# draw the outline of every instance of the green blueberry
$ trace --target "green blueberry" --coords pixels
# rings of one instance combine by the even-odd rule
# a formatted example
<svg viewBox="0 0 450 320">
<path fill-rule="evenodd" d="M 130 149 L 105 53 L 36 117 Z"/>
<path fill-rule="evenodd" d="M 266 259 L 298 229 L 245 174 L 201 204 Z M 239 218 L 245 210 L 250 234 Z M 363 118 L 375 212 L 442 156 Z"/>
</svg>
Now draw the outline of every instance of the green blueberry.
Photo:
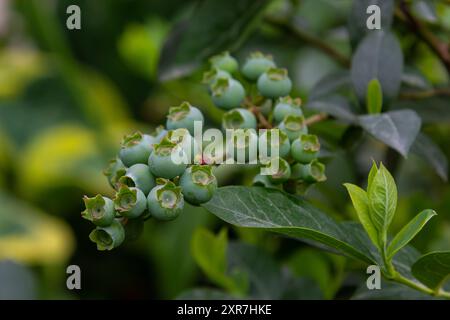
<svg viewBox="0 0 450 320">
<path fill-rule="evenodd" d="M 259 76 L 268 70 L 268 69 L 276 67 L 276 66 L 271 55 L 265 55 L 260 52 L 254 52 L 253 54 L 252 52 L 242 68 L 242 72 L 244 76 L 250 80 L 255 81 L 259 78 Z"/>
<path fill-rule="evenodd" d="M 296 163 L 292 168 L 291 179 L 296 179 L 301 180 L 307 183 L 311 183 L 322 182 L 326 180 L 325 169 L 325 165 L 321 163 L 316 159 L 313 159 L 310 163 L 306 164 Z"/>
<path fill-rule="evenodd" d="M 229 132 L 226 140 L 226 162 L 229 159 L 233 159 L 239 164 L 257 164 L 258 156 L 258 137 L 254 129 L 236 129 Z"/>
<path fill-rule="evenodd" d="M 245 91 L 241 83 L 236 80 L 227 78 L 218 78 L 216 82 L 211 86 L 212 98 L 213 103 L 218 107 L 227 110 L 239 107 L 244 99 L 245 97 Z"/>
<path fill-rule="evenodd" d="M 298 138 L 300 135 L 308 133 L 308 129 L 305 123 L 305 120 L 303 116 L 289 115 L 285 117 L 285 118 L 278 126 L 280 130 L 284 132 L 288 137 L 291 142 Z"/>
<path fill-rule="evenodd" d="M 125 136 L 122 142 L 121 149 L 119 153 L 120 158 L 125 166 L 129 167 L 133 165 L 138 163 L 142 163 L 146 164 L 156 142 L 155 136 L 154 137 L 137 132 L 130 135 Z"/>
<path fill-rule="evenodd" d="M 160 125 L 155 129 L 155 133 L 152 135 L 155 137 L 154 140 L 154 144 L 157 144 L 161 142 L 163 138 L 167 135 L 168 131 L 163 127 L 165 126 Z"/>
<path fill-rule="evenodd" d="M 265 175 L 258 174 L 253 178 L 252 185 L 255 186 L 259 186 L 269 188 L 276 188 L 276 186 L 269 180 L 269 176 Z"/>
<path fill-rule="evenodd" d="M 122 244 L 125 238 L 125 233 L 124 228 L 118 219 L 114 219 L 110 226 L 102 227 L 99 226 L 90 233 L 89 237 L 91 241 L 97 244 L 97 249 L 102 251 L 105 250 L 111 250 L 117 247 Z"/>
<path fill-rule="evenodd" d="M 239 66 L 237 60 L 233 57 L 227 51 L 212 57 L 210 59 L 211 66 L 220 70 L 222 70 L 232 74 L 238 71 Z"/>
<path fill-rule="evenodd" d="M 144 193 L 140 189 L 133 187 L 129 187 L 123 184 L 119 189 L 119 190 L 116 194 L 114 201 L 115 208 L 118 213 L 123 217 L 132 219 L 140 217 L 146 209 L 146 197 Z"/>
<path fill-rule="evenodd" d="M 181 128 L 185 128 L 189 131 L 191 135 L 194 135 L 194 125 L 195 121 L 204 122 L 204 118 L 201 112 L 198 108 L 191 106 L 188 102 L 184 102 L 179 106 L 170 108 L 167 118 L 166 128 L 170 130 L 173 130 Z"/>
<path fill-rule="evenodd" d="M 182 176 L 180 180 L 180 186 L 182 190 L 185 200 L 190 204 L 197 205 L 208 202 L 212 197 L 217 188 L 217 178 L 213 175 L 211 166 L 205 165 L 193 165 L 186 170 Z"/>
<path fill-rule="evenodd" d="M 289 163 L 284 159 L 279 157 L 274 160 L 280 161 L 278 163 L 278 170 L 273 174 L 268 176 L 269 181 L 273 183 L 274 184 L 280 184 L 285 182 L 289 179 L 291 175 L 291 171 Z"/>
<path fill-rule="evenodd" d="M 179 128 L 181 129 L 172 130 L 168 132 L 167 137 L 170 141 L 180 146 L 181 147 L 180 152 L 180 158 L 186 155 L 186 160 L 185 162 L 190 164 L 195 163 L 200 163 L 202 158 L 201 144 L 197 142 L 187 129 L 183 128 Z"/>
<path fill-rule="evenodd" d="M 107 177 L 108 181 L 112 187 L 116 189 L 120 178 L 126 173 L 126 169 L 127 169 L 123 163 L 120 159 L 120 158 L 116 157 L 115 159 L 110 160 L 108 167 L 103 171 L 104 175 Z"/>
<path fill-rule="evenodd" d="M 292 98 L 288 96 L 286 97 L 280 98 L 276 105 L 275 106 L 273 114 L 274 118 L 274 120 L 278 123 L 282 121 L 286 116 L 290 115 L 303 116 L 303 113 L 301 107 L 301 98 L 293 99 Z"/>
<path fill-rule="evenodd" d="M 257 129 L 257 122 L 256 118 L 252 112 L 246 109 L 241 108 L 237 108 L 229 111 L 224 114 L 222 120 L 222 125 L 223 129 Z"/>
<path fill-rule="evenodd" d="M 215 68 L 211 68 L 211 69 L 203 74 L 203 83 L 208 85 L 211 86 L 215 83 L 217 79 L 221 78 L 225 78 L 232 79 L 232 78 L 231 74 L 226 71 Z"/>
<path fill-rule="evenodd" d="M 320 148 L 320 143 L 316 135 L 303 134 L 298 138 L 292 142 L 291 149 L 291 155 L 295 161 L 306 164 L 317 158 Z"/>
<path fill-rule="evenodd" d="M 258 90 L 264 97 L 271 98 L 276 98 L 286 96 L 290 93 L 292 86 L 291 80 L 289 79 L 287 69 L 270 68 L 259 77 L 257 82 L 257 86 Z"/>
<path fill-rule="evenodd" d="M 135 187 L 140 189 L 146 196 L 150 191 L 156 184 L 155 179 L 150 170 L 148 165 L 138 163 L 128 168 L 124 176 L 119 179 L 119 182 L 126 185 L 130 187 Z"/>
<path fill-rule="evenodd" d="M 212 139 L 208 139 L 212 137 L 207 137 L 207 139 L 203 139 L 202 143 L 203 149 L 201 155 L 201 161 L 195 163 L 198 164 L 223 164 L 226 153 L 226 146 L 225 141 L 222 135 L 221 137 L 222 139 L 214 137 Z M 218 135 L 221 135 L 222 133 L 217 129 L 213 129 L 217 131 Z"/>
<path fill-rule="evenodd" d="M 174 177 L 179 176 L 186 170 L 188 160 L 181 145 L 173 142 L 172 143 L 166 135 L 160 143 L 154 146 L 154 150 L 151 154 L 148 160 L 148 164 L 151 172 L 155 177 L 159 177 L 169 179 L 176 178 Z"/>
<path fill-rule="evenodd" d="M 182 212 L 184 205 L 184 200 L 181 187 L 177 186 L 172 182 L 167 180 L 161 179 L 157 180 L 158 185 L 152 189 L 147 198 L 147 205 L 152 217 L 157 219 L 166 221 L 175 219 Z"/>
<path fill-rule="evenodd" d="M 81 214 L 83 218 L 92 222 L 96 225 L 105 227 L 111 224 L 114 220 L 115 214 L 114 204 L 112 200 L 106 197 L 100 195 L 91 198 L 84 196 L 83 200 L 86 208 Z"/>
<path fill-rule="evenodd" d="M 274 129 L 266 130 L 261 133 L 259 137 L 259 155 L 261 160 L 268 160 L 264 157 L 270 158 L 273 154 L 274 150 L 278 149 L 278 157 L 284 158 L 289 155 L 290 149 L 291 148 L 289 139 L 287 135 L 282 131 L 277 128 Z M 277 139 L 275 134 L 278 134 L 278 139 Z M 265 152 L 262 150 L 266 150 Z"/>
</svg>

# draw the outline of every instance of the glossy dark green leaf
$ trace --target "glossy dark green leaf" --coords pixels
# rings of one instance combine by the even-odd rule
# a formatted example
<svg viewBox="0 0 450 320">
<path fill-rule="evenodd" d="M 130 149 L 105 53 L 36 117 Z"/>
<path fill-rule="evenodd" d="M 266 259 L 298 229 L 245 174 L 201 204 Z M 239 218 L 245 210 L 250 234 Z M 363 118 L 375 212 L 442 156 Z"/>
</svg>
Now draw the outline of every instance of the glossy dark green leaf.
<svg viewBox="0 0 450 320">
<path fill-rule="evenodd" d="M 320 79 L 314 87 L 312 88 L 308 98 L 311 101 L 317 100 L 323 97 L 336 94 L 338 91 L 345 90 L 349 91 L 351 88 L 351 81 L 349 72 L 346 70 L 335 73 L 329 74 Z"/>
<path fill-rule="evenodd" d="M 403 71 L 403 54 L 399 43 L 396 37 L 392 33 L 384 31 L 373 31 L 366 36 L 359 45 L 352 59 L 351 76 L 353 86 L 358 97 L 361 101 L 365 101 L 369 82 L 373 79 L 378 79 L 382 88 L 383 95 L 388 100 L 396 97 L 399 91 L 401 83 Z"/>
<path fill-rule="evenodd" d="M 397 252 L 411 241 L 422 229 L 431 218 L 436 215 L 436 212 L 428 209 L 423 211 L 411 220 L 408 224 L 403 227 L 393 239 L 390 243 L 387 250 L 387 255 L 389 259 L 393 257 Z"/>
<path fill-rule="evenodd" d="M 355 115 L 352 110 L 349 102 L 344 98 L 340 96 L 330 96 L 326 97 L 322 97 L 307 103 L 306 108 L 316 111 L 326 113 L 339 120 L 349 123 L 353 123 L 357 121 L 357 117 Z"/>
<path fill-rule="evenodd" d="M 448 106 L 449 100 L 447 97 L 439 96 L 433 96 L 433 97 L 416 100 L 402 100 L 396 101 L 394 105 L 390 109 L 395 110 L 409 109 L 415 111 L 419 115 L 422 120 L 423 124 L 448 124 L 450 121 L 450 109 Z M 420 91 L 416 91 L 415 93 L 420 93 Z"/>
<path fill-rule="evenodd" d="M 358 0 L 353 2 L 348 21 L 348 27 L 352 44 L 354 46 L 368 33 L 373 32 L 367 26 L 367 21 L 371 14 L 367 14 L 367 10 L 370 5 L 377 5 L 380 9 L 380 22 L 382 30 L 388 30 L 391 28 L 395 6 L 395 0 Z"/>
<path fill-rule="evenodd" d="M 412 266 L 412 272 L 415 277 L 424 284 L 433 290 L 437 290 L 445 285 L 445 284 L 450 278 L 450 251 L 445 251 L 441 252 L 434 252 L 426 254 L 418 259 Z"/>
<path fill-rule="evenodd" d="M 278 190 L 255 187 L 250 188 L 237 186 L 221 187 L 211 201 L 202 206 L 226 222 L 241 227 L 260 228 L 283 234 L 294 238 L 307 239 L 324 245 L 344 254 L 372 264 L 374 260 L 371 250 L 372 245 L 367 237 L 362 243 L 351 225 L 340 224 L 308 203 L 303 199 L 290 196 Z"/>
<path fill-rule="evenodd" d="M 407 87 L 409 88 L 425 90 L 431 88 L 431 85 L 428 79 L 426 79 L 422 73 L 420 71 L 410 67 L 405 67 L 405 69 L 402 76 L 402 85 Z"/>
<path fill-rule="evenodd" d="M 420 17 L 421 19 L 431 23 L 436 23 L 438 20 L 436 9 L 436 4 L 434 1 L 426 0 L 417 0 L 413 2 L 413 13 Z"/>
<path fill-rule="evenodd" d="M 198 1 L 191 14 L 185 19 L 179 23 L 169 36 L 161 55 L 159 74 L 161 80 L 166 80 L 176 78 L 190 73 L 204 60 L 224 50 L 234 50 L 241 42 L 248 33 L 254 21 L 266 6 L 269 0 L 232 0 L 228 1 L 216 0 L 209 0 L 207 1 Z"/>
<path fill-rule="evenodd" d="M 257 228 L 278 233 L 307 242 L 325 250 L 346 255 L 370 264 L 383 265 L 377 249 L 371 242 L 365 231 L 359 223 L 351 222 L 337 222 L 316 208 L 300 197 L 294 197 L 278 190 L 259 187 L 230 186 L 219 188 L 212 200 L 202 206 L 225 222 L 241 227 Z M 410 266 L 421 255 L 414 249 L 408 246 L 398 252 L 393 261 L 397 271 L 409 279 L 413 279 L 410 270 Z"/>
<path fill-rule="evenodd" d="M 425 160 L 427 164 L 429 164 L 444 181 L 448 181 L 448 161 L 446 156 L 437 144 L 429 137 L 423 133 L 419 133 L 411 149 L 412 153 L 416 154 Z"/>
<path fill-rule="evenodd" d="M 420 130 L 421 126 L 421 120 L 415 112 L 410 110 L 400 110 L 398 111 L 392 111 L 380 114 L 381 115 L 367 115 L 359 117 L 359 122 L 362 127 L 375 138 L 396 150 L 401 154 L 406 157 Z"/>
</svg>

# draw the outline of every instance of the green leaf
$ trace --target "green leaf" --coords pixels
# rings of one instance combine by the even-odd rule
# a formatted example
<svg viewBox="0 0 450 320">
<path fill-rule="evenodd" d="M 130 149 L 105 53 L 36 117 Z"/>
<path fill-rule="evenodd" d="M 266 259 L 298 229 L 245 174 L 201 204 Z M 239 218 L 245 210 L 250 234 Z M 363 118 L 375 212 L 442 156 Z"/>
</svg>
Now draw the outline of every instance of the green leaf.
<svg viewBox="0 0 450 320">
<path fill-rule="evenodd" d="M 53 265 L 64 264 L 69 260 L 74 248 L 74 240 L 72 229 L 62 220 L 49 214 L 42 212 L 37 208 L 30 205 L 30 204 L 7 193 L 0 191 L 0 260 L 11 260 L 28 265 Z"/>
<path fill-rule="evenodd" d="M 401 110 L 399 111 L 392 111 L 380 114 L 381 115 L 365 115 L 359 117 L 359 123 L 363 129 L 382 142 L 396 150 L 405 157 L 406 157 L 420 130 L 421 126 L 421 120 L 415 112 L 411 110 Z"/>
<path fill-rule="evenodd" d="M 223 220 L 231 224 L 242 227 L 259 228 L 283 234 L 295 238 L 304 239 L 309 242 L 313 242 L 323 247 L 330 248 L 342 254 L 373 264 L 376 259 L 374 255 L 378 252 L 365 235 L 362 227 L 347 223 L 338 223 L 328 216 L 299 197 L 293 197 L 278 190 L 259 187 L 228 186 L 218 189 L 212 200 L 202 206 Z"/>
<path fill-rule="evenodd" d="M 256 299 L 279 299 L 281 296 L 283 288 L 280 284 L 281 278 L 281 274 L 280 267 L 271 255 L 270 255 L 260 248 L 243 243 L 231 242 L 228 247 L 228 269 L 230 273 L 238 274 L 240 272 L 245 274 L 248 278 L 250 286 L 250 295 Z"/>
<path fill-rule="evenodd" d="M 448 161 L 446 156 L 437 144 L 429 137 L 423 133 L 419 133 L 413 145 L 412 144 L 411 152 L 419 156 L 425 160 L 427 164 L 431 166 L 442 180 L 448 181 Z"/>
<path fill-rule="evenodd" d="M 351 92 L 351 83 L 349 71 L 345 70 L 329 74 L 326 75 L 317 82 L 311 90 L 309 94 L 308 100 L 311 101 L 318 100 L 321 98 L 333 95 L 340 91 Z"/>
<path fill-rule="evenodd" d="M 334 284 L 331 269 L 332 268 L 326 256 L 322 252 L 309 248 L 296 251 L 288 260 L 288 265 L 292 271 L 296 276 L 310 278 L 320 287 L 321 291 L 325 293 L 326 298 L 332 299 L 335 292 Z"/>
<path fill-rule="evenodd" d="M 381 29 L 385 30 L 389 30 L 391 28 L 395 6 L 395 0 L 358 0 L 353 2 L 348 21 L 348 27 L 351 40 L 352 46 L 354 46 L 367 34 L 374 31 L 367 28 L 367 19 L 369 18 L 369 14 L 367 12 L 367 8 L 371 5 L 375 5 L 379 6 L 380 10 Z"/>
<path fill-rule="evenodd" d="M 373 182 L 373 180 L 376 175 L 378 171 L 378 168 L 376 163 L 373 159 L 373 163 L 370 171 L 368 175 L 368 184 L 367 189 L 369 189 Z"/>
<path fill-rule="evenodd" d="M 209 215 L 203 208 L 185 205 L 184 214 L 180 216 L 169 224 L 146 224 L 146 231 L 142 235 L 145 239 L 144 243 L 146 244 L 149 257 L 154 262 L 153 269 L 155 276 L 155 285 L 162 298 L 169 299 L 186 289 L 192 287 L 195 283 L 198 272 L 198 268 L 194 258 L 191 252 L 191 240 L 194 233 L 200 227 L 208 227 L 214 218 Z M 173 255 L 173 248 L 177 248 L 177 254 Z"/>
<path fill-rule="evenodd" d="M 216 236 L 208 230 L 203 228 L 197 229 L 192 238 L 191 247 L 193 256 L 197 263 L 210 280 L 232 293 L 243 293 L 245 290 L 245 284 L 243 284 L 246 280 L 242 278 L 240 274 L 236 273 L 233 275 L 227 275 L 227 261 L 226 256 L 228 243 L 227 232 L 225 228 Z"/>
<path fill-rule="evenodd" d="M 386 168 L 380 163 L 380 167 L 374 177 L 367 194 L 369 203 L 369 208 L 372 222 L 378 232 L 378 238 L 380 247 L 383 247 L 387 239 L 387 231 L 391 223 L 395 213 L 397 204 L 397 190 L 395 182 L 392 176 Z"/>
<path fill-rule="evenodd" d="M 430 288 L 437 291 L 444 286 L 446 282 L 450 277 L 450 251 L 444 251 L 440 252 L 434 252 L 426 254 L 418 259 L 412 266 L 411 270 L 413 274 L 417 279 Z"/>
<path fill-rule="evenodd" d="M 175 78 L 186 75 L 190 73 L 199 66 L 202 61 L 222 51 L 228 50 L 232 51 L 237 48 L 248 34 L 251 27 L 255 25 L 254 21 L 264 9 L 269 0 L 232 0 L 228 1 L 216 0 L 209 0 L 207 1 L 199 1 L 194 8 L 189 16 L 178 24 L 169 37 L 162 51 L 159 71 L 161 80 L 166 80 Z"/>
<path fill-rule="evenodd" d="M 377 229 L 375 228 L 370 216 L 369 205 L 369 200 L 366 191 L 357 186 L 352 184 L 347 183 L 343 185 L 347 188 L 347 189 L 352 201 L 354 207 L 357 213 L 358 217 L 360 221 L 370 238 L 372 242 L 375 246 L 379 247 L 379 242 L 378 238 Z"/>
<path fill-rule="evenodd" d="M 351 108 L 349 101 L 341 96 L 329 96 L 327 97 L 323 97 L 316 100 L 310 101 L 306 106 L 308 109 L 320 112 L 324 112 L 340 120 L 350 123 L 357 123 L 357 118 Z"/>
<path fill-rule="evenodd" d="M 437 299 L 427 294 L 398 283 L 386 281 L 382 278 L 381 285 L 381 290 L 372 290 L 368 289 L 365 280 L 363 284 L 359 287 L 351 298 L 353 300 L 432 300 Z"/>
<path fill-rule="evenodd" d="M 399 43 L 397 39 L 392 33 L 383 31 L 373 31 L 365 37 L 358 47 L 352 59 L 351 73 L 351 77 L 354 88 L 358 98 L 362 101 L 366 100 L 367 88 L 371 79 L 378 79 L 381 85 L 384 97 L 388 100 L 396 97 L 400 88 L 403 69 L 403 54 Z"/>
<path fill-rule="evenodd" d="M 410 242 L 421 230 L 425 225 L 432 217 L 436 215 L 435 211 L 429 209 L 423 211 L 416 216 L 405 226 L 399 232 L 390 243 L 387 250 L 387 256 L 390 260 L 399 250 Z"/>
<path fill-rule="evenodd" d="M 377 79 L 372 79 L 369 83 L 367 90 L 366 103 L 367 110 L 369 114 L 378 114 L 381 112 L 383 103 L 383 94 L 382 89 L 380 83 Z"/>
<path fill-rule="evenodd" d="M 436 23 L 438 22 L 438 18 L 436 10 L 436 3 L 432 1 L 426 0 L 417 0 L 413 2 L 413 13 L 417 15 L 420 19 L 430 23 Z"/>
</svg>

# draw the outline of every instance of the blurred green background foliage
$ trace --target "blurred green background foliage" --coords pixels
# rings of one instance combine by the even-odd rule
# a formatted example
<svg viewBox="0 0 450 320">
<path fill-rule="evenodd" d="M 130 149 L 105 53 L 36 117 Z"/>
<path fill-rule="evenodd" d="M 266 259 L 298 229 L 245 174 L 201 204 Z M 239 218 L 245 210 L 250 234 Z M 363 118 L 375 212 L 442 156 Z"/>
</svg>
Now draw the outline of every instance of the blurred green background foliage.
<svg viewBox="0 0 450 320">
<path fill-rule="evenodd" d="M 110 158 L 117 153 L 121 136 L 137 130 L 149 132 L 164 121 L 168 108 L 185 100 L 202 109 L 208 126 L 219 126 L 222 112 L 213 107 L 201 78 L 209 56 L 228 49 L 241 61 L 254 49 L 272 54 L 278 65 L 288 68 L 294 84 L 294 92 L 307 102 L 327 95 L 327 86 L 338 88 L 347 101 L 355 101 L 347 80 L 351 54 L 357 34 L 348 27 L 353 0 L 230 0 L 226 1 L 134 0 L 0 0 L 0 298 L 50 299 L 220 297 L 222 293 L 214 290 L 199 291 L 198 287 L 223 288 L 230 294 L 268 298 L 331 298 L 368 297 L 358 287 L 366 282 L 364 265 L 313 248 L 307 244 L 265 233 L 227 226 L 204 209 L 190 206 L 172 223 L 148 222 L 143 236 L 111 252 L 98 252 L 88 238 L 90 224 L 80 218 L 83 195 L 112 194 L 106 179 L 101 173 Z M 414 109 L 422 119 L 422 128 L 438 151 L 426 160 L 412 153 L 405 158 L 356 127 L 330 119 L 312 128 L 321 137 L 327 153 L 327 182 L 312 189 L 307 196 L 316 205 L 337 219 L 357 219 L 342 183 L 351 182 L 362 184 L 373 159 L 385 161 L 399 183 L 400 203 L 393 229 L 397 230 L 422 209 L 433 208 L 440 214 L 413 243 L 419 250 L 448 249 L 450 242 L 450 191 L 446 160 L 450 155 L 450 95 L 433 95 L 412 99 L 404 98 L 391 103 L 389 109 Z M 425 90 L 448 87 L 449 73 L 440 58 L 395 16 L 392 28 L 400 42 L 405 62 L 402 90 Z M 413 13 L 439 37 L 448 41 L 450 33 L 450 6 L 447 1 L 413 1 Z M 250 176 L 238 168 L 226 168 L 219 175 L 219 185 L 249 183 Z M 78 264 L 82 271 L 82 290 L 69 291 L 66 287 L 66 266 Z M 76 3 L 81 9 L 81 30 L 68 30 L 66 7 Z M 277 291 L 280 282 L 290 284 Z"/>
</svg>

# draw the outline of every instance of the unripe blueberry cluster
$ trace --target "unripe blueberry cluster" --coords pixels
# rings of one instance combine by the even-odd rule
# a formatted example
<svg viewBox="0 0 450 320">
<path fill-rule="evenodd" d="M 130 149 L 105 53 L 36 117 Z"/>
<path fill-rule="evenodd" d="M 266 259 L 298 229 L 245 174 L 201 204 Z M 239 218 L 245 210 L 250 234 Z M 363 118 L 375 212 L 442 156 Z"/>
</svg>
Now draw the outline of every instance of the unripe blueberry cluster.
<svg viewBox="0 0 450 320">
<path fill-rule="evenodd" d="M 271 150 L 278 149 L 279 160 L 278 172 L 267 176 L 257 175 L 254 179 L 254 184 L 269 187 L 275 187 L 286 183 L 291 187 L 306 187 L 314 183 L 325 180 L 325 166 L 317 160 L 321 144 L 316 135 L 308 134 L 308 130 L 301 105 L 301 98 L 290 98 L 292 83 L 286 69 L 277 67 L 272 57 L 259 52 L 251 53 L 239 71 L 239 64 L 229 53 L 225 52 L 210 59 L 211 69 L 204 74 L 204 81 L 209 87 L 213 103 L 219 108 L 226 110 L 222 122 L 222 129 L 256 129 L 261 128 L 278 130 L 278 142 L 271 139 L 273 130 L 264 131 L 259 137 L 258 146 L 266 145 L 268 151 L 267 156 L 272 156 Z M 252 94 L 246 96 L 246 91 Z M 237 80 L 242 78 L 242 83 Z"/>
<path fill-rule="evenodd" d="M 189 165 L 183 162 L 177 163 L 170 158 L 174 151 L 183 155 L 192 154 L 191 163 L 199 163 L 194 161 L 194 156 L 199 156 L 192 136 L 194 129 L 194 121 L 203 121 L 203 116 L 199 109 L 185 102 L 178 106 L 170 108 L 165 129 L 159 127 L 153 136 L 138 132 L 124 137 L 118 156 L 110 162 L 109 167 L 104 172 L 115 191 L 113 199 L 100 195 L 90 198 L 84 197 L 85 209 L 82 213 L 82 217 L 92 222 L 96 227 L 89 236 L 92 241 L 96 243 L 98 250 L 110 250 L 118 246 L 127 238 L 134 238 L 136 230 L 142 230 L 143 222 L 150 218 L 165 221 L 172 220 L 178 217 L 183 210 L 185 201 L 193 205 L 199 205 L 210 200 L 217 188 L 217 181 L 210 165 L 200 164 Z"/>
<path fill-rule="evenodd" d="M 104 172 L 115 192 L 113 199 L 100 195 L 91 198 L 84 196 L 85 209 L 82 213 L 82 217 L 92 222 L 96 227 L 90 234 L 90 239 L 97 244 L 97 250 L 110 250 L 120 245 L 125 239 L 134 238 L 142 228 L 145 221 L 151 218 L 164 221 L 173 220 L 182 213 L 185 201 L 195 206 L 210 201 L 217 188 L 217 180 L 213 173 L 212 160 L 202 152 L 202 146 L 194 138 L 194 123 L 205 121 L 201 110 L 184 101 L 180 106 L 170 107 L 165 127 L 158 127 L 154 134 L 135 133 L 124 137 L 118 154 Z M 233 147 L 235 152 L 249 149 L 248 140 L 234 143 L 234 139 L 243 132 L 250 138 L 256 138 L 258 150 L 266 145 L 267 158 L 261 159 L 259 164 L 262 168 L 269 167 L 273 160 L 277 161 L 279 169 L 267 175 L 256 175 L 253 184 L 284 189 L 289 192 L 296 192 L 300 186 L 307 186 L 326 179 L 324 174 L 325 166 L 317 160 L 320 146 L 317 136 L 309 134 L 301 106 L 301 100 L 290 98 L 292 84 L 286 69 L 278 68 L 272 58 L 259 52 L 251 53 L 241 69 L 235 58 L 226 52 L 210 59 L 210 70 L 204 74 L 204 81 L 208 86 L 213 104 L 223 110 L 222 129 L 235 129 L 236 134 L 233 138 Z M 189 161 L 173 161 L 172 154 L 178 154 L 187 157 Z M 257 128 L 267 130 L 257 135 Z"/>
</svg>

